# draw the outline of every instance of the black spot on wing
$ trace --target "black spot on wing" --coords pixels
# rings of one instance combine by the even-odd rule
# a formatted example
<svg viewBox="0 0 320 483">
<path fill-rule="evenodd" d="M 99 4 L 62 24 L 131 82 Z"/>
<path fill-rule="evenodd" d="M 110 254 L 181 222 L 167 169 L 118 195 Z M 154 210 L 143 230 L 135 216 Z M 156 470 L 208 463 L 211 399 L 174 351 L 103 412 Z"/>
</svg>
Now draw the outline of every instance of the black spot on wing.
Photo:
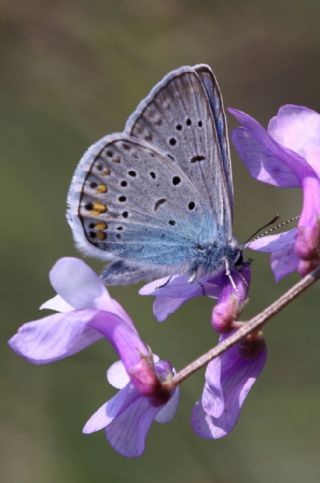
<svg viewBox="0 0 320 483">
<path fill-rule="evenodd" d="M 157 211 L 159 207 L 167 201 L 165 198 L 162 198 L 158 200 L 155 203 L 154 207 L 154 211 Z"/>
</svg>

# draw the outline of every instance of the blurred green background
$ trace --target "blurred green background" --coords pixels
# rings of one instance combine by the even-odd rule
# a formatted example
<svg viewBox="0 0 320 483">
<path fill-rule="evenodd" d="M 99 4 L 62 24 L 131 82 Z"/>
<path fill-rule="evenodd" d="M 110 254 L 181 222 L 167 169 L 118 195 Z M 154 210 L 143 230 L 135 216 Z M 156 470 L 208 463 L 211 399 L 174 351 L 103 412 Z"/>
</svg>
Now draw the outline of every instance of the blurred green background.
<svg viewBox="0 0 320 483">
<path fill-rule="evenodd" d="M 269 349 L 269 359 L 264 373 L 247 400 L 238 425 L 230 436 L 220 441 L 200 440 L 190 429 L 190 412 L 203 386 L 203 371 L 183 384 L 181 403 L 177 416 L 170 425 L 152 425 L 144 456 L 137 460 L 126 460 L 111 449 L 101 432 L 90 437 L 81 435 L 82 426 L 92 412 L 114 393 L 105 380 L 105 370 L 115 358 L 113 350 L 102 341 L 75 357 L 49 366 L 35 367 L 19 358 L 7 348 L 6 341 L 23 322 L 39 317 L 38 306 L 53 294 L 48 282 L 48 271 L 58 257 L 77 254 L 65 218 L 65 199 L 72 174 L 84 150 L 104 134 L 121 130 L 127 117 L 155 83 L 170 70 L 184 64 L 205 62 L 214 67 L 224 94 L 225 104 L 247 111 L 264 123 L 285 103 L 296 103 L 319 109 L 320 64 L 319 29 L 320 2 L 316 1 L 154 0 L 58 0 L 54 2 L 37 0 L 1 0 L 0 7 L 1 196 L 4 215 L 1 246 L 1 396 L 0 483 L 145 483 L 187 483 L 320 482 L 319 286 L 314 287 L 270 323 L 265 331 Z M 159 324 L 153 319 L 150 299 L 137 296 L 137 287 L 111 290 L 136 321 L 142 335 L 157 353 L 171 360 L 179 368 L 213 345 L 216 339 L 209 324 L 212 301 L 199 299 L 190 302 L 164 324 Z M 253 182 L 233 152 L 236 199 L 235 214 L 235 233 L 241 241 L 279 211 L 285 219 L 299 213 L 300 192 L 279 190 Z M 276 285 L 273 281 L 266 256 L 255 255 L 251 301 L 246 310 L 247 317 L 261 309 L 298 278 L 294 276 Z M 96 270 L 103 268 L 99 262 L 87 260 Z"/>
</svg>

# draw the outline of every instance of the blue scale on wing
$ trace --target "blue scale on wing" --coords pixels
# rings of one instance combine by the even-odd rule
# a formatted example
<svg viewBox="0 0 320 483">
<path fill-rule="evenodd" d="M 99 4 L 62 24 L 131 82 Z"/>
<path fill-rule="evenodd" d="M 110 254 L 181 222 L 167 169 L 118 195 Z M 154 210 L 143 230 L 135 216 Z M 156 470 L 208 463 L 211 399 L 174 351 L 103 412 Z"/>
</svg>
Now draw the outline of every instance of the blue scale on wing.
<svg viewBox="0 0 320 483">
<path fill-rule="evenodd" d="M 118 139 L 108 143 L 94 160 L 83 184 L 79 213 L 87 240 L 105 253 L 114 257 L 124 258 L 128 260 L 157 265 L 178 265 L 186 262 L 193 257 L 195 244 L 211 241 L 216 229 L 214 219 L 210 216 L 199 191 L 195 190 L 193 185 L 179 166 L 143 142 L 134 141 L 120 134 Z"/>
</svg>

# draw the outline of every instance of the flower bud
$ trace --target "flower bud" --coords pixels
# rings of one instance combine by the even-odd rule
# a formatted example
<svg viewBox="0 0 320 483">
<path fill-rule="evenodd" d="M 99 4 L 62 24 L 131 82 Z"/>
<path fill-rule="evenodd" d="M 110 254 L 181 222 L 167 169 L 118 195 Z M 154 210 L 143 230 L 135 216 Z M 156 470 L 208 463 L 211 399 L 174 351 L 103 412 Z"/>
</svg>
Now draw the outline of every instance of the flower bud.
<svg viewBox="0 0 320 483">
<path fill-rule="evenodd" d="M 300 259 L 304 260 L 311 261 L 320 257 L 320 224 L 318 220 L 311 225 L 307 226 L 298 226 L 295 242 L 295 250 L 296 254 Z"/>
<path fill-rule="evenodd" d="M 232 285 L 231 281 L 227 275 L 225 275 L 220 285 L 221 289 L 219 294 L 217 303 L 213 309 L 212 314 L 211 322 L 213 329 L 219 333 L 227 333 L 231 331 L 233 327 L 233 323 L 238 317 L 241 312 L 248 293 L 250 278 L 250 266 L 246 266 L 242 268 L 241 272 L 237 271 L 234 271 L 230 274 L 234 283 Z"/>
</svg>

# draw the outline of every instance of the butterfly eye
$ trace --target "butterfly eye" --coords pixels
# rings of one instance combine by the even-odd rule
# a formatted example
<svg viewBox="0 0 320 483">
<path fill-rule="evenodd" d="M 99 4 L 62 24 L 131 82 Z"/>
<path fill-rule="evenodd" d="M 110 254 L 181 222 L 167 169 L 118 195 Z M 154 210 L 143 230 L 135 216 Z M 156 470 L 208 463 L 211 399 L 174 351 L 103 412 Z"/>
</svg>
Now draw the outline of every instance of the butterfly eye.
<svg viewBox="0 0 320 483">
<path fill-rule="evenodd" d="M 235 262 L 234 262 L 236 267 L 241 267 L 243 263 L 243 256 L 242 251 L 239 250 L 236 254 Z"/>
</svg>

